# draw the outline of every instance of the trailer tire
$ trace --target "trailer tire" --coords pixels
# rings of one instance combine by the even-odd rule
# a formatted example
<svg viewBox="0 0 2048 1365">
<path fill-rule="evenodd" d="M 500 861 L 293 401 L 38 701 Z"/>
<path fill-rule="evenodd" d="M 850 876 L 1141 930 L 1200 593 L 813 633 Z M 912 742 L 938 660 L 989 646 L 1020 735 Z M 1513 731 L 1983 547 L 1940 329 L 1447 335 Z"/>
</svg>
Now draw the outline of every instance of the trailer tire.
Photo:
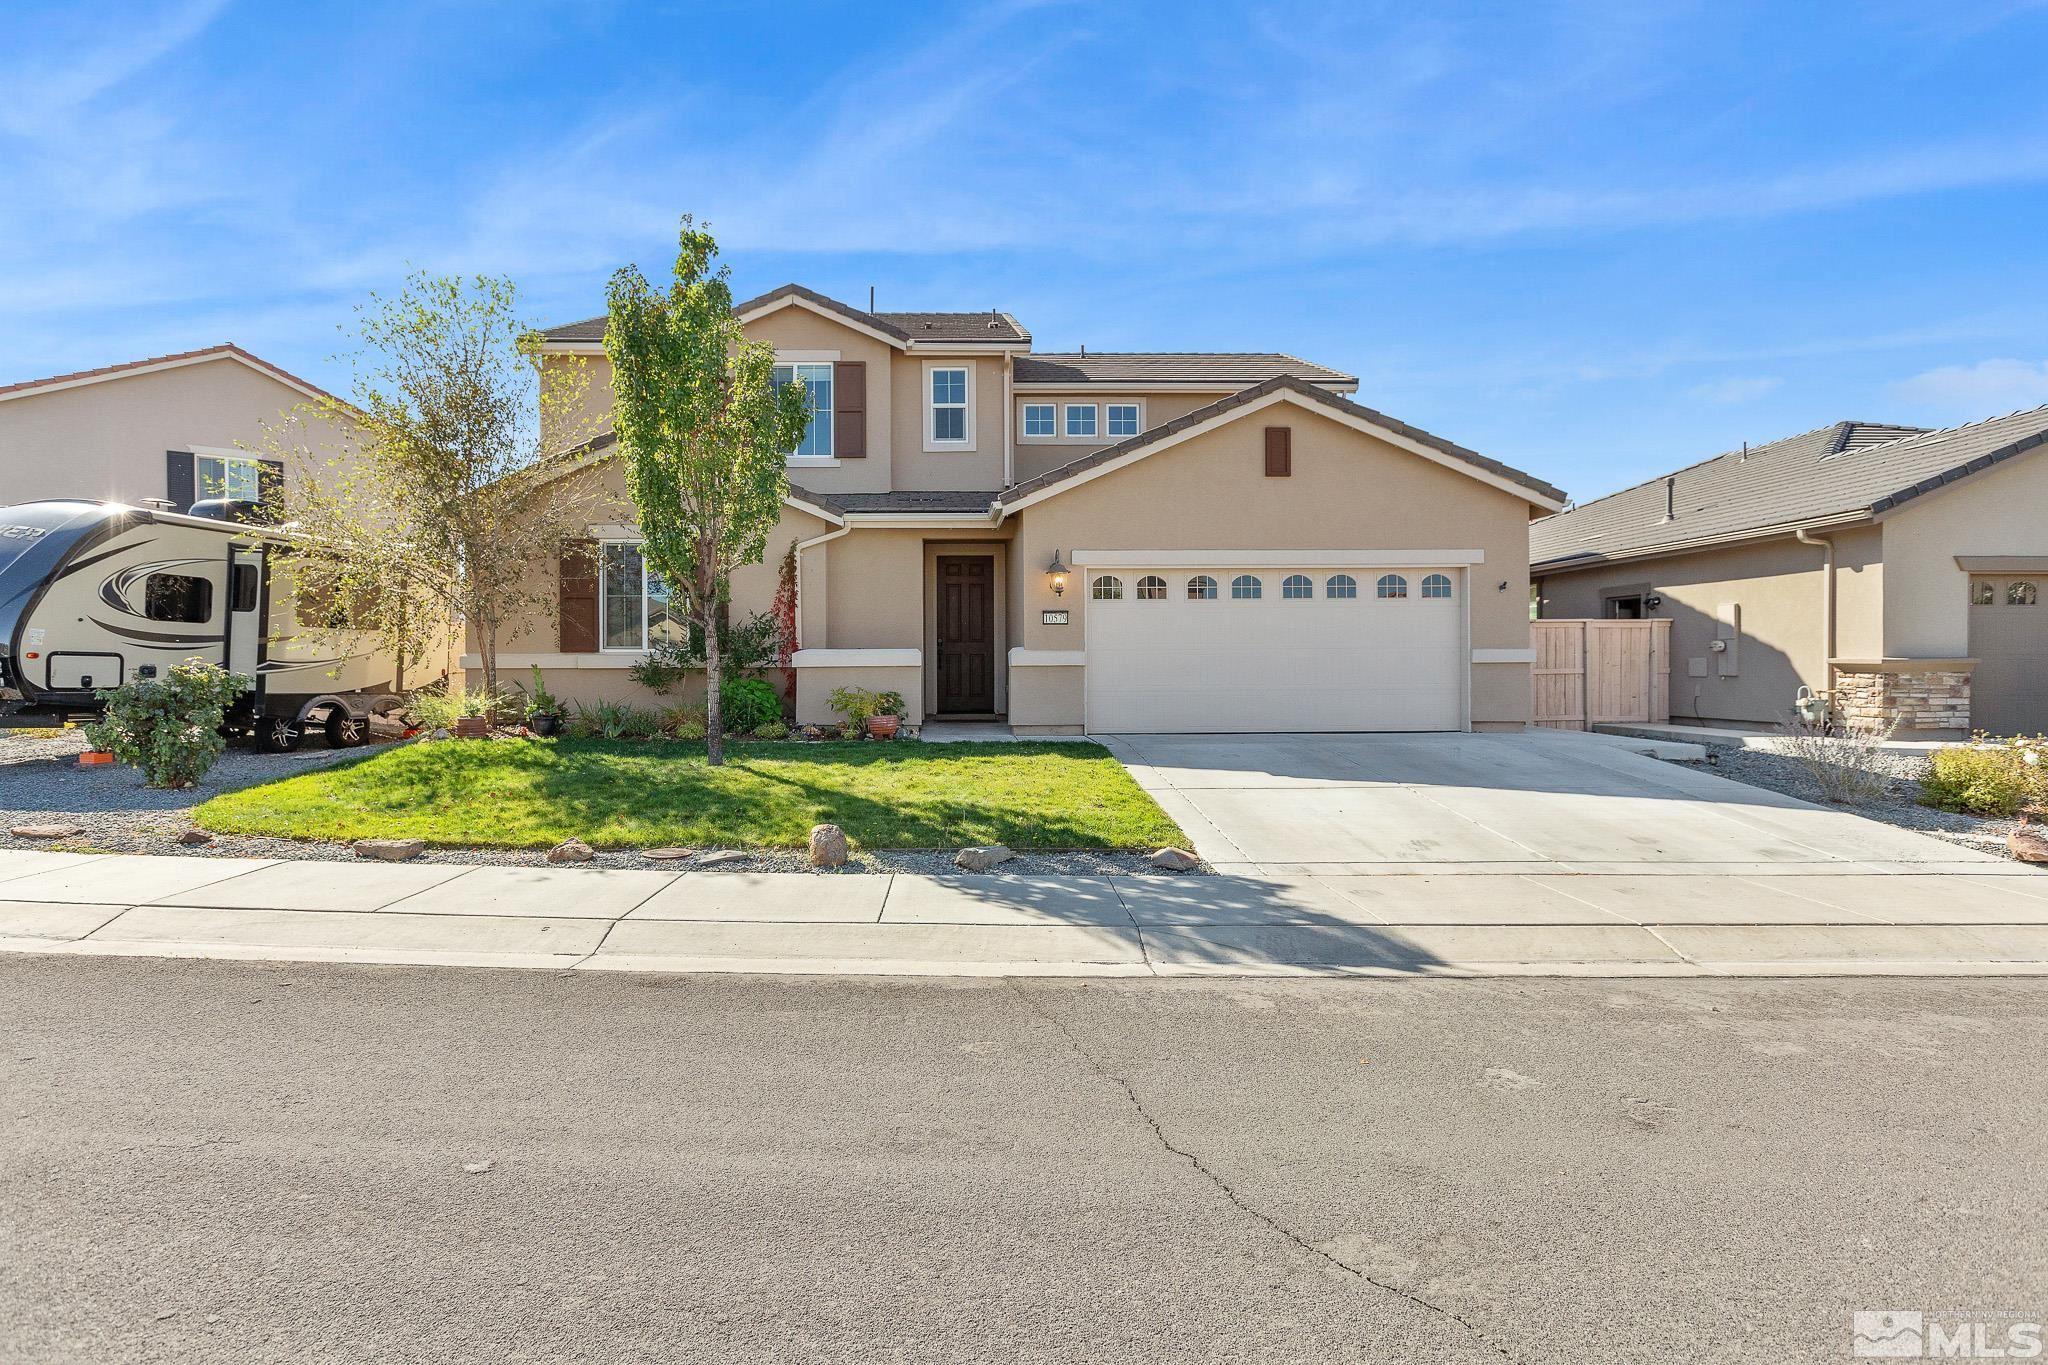
<svg viewBox="0 0 2048 1365">
<path fill-rule="evenodd" d="M 325 735 L 330 748 L 337 749 L 358 747 L 366 743 L 369 736 L 367 720 L 357 718 L 344 706 L 337 705 L 330 708 L 325 723 Z"/>
<path fill-rule="evenodd" d="M 298 748 L 304 736 L 304 728 L 296 720 L 283 717 L 260 718 L 255 727 L 255 746 L 260 752 L 280 754 L 292 752 Z"/>
</svg>

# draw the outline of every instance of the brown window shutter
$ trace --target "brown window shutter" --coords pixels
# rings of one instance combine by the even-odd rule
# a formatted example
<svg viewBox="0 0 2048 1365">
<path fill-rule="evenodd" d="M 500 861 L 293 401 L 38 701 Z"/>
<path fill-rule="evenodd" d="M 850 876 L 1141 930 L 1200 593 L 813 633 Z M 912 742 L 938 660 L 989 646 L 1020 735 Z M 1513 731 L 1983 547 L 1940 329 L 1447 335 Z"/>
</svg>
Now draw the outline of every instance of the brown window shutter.
<svg viewBox="0 0 2048 1365">
<path fill-rule="evenodd" d="M 598 571 L 595 542 L 587 539 L 565 542 L 559 565 L 558 645 L 561 653 L 595 652 L 599 649 L 598 630 Z"/>
<path fill-rule="evenodd" d="M 835 458 L 864 458 L 866 454 L 866 395 L 865 362 L 841 362 L 834 363 L 834 383 L 833 450 Z"/>
<path fill-rule="evenodd" d="M 1267 427 L 1264 432 L 1265 440 L 1265 473 L 1267 477 L 1291 477 L 1291 429 L 1287 427 Z"/>
</svg>

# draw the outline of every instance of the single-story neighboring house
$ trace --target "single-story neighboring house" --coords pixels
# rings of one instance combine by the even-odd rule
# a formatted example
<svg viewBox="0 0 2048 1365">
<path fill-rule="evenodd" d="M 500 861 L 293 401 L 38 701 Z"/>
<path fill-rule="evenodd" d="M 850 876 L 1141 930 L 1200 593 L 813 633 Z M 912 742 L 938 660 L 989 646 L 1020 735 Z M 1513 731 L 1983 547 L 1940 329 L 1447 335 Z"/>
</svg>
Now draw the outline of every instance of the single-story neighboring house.
<svg viewBox="0 0 2048 1365">
<path fill-rule="evenodd" d="M 1710 459 L 1539 521 L 1532 527 L 1532 557 L 1540 614 L 1546 617 L 1667 617 L 1671 620 L 1670 695 L 1673 720 L 1767 724 L 1789 720 L 1800 688 L 1833 693 L 1836 712 L 1861 729 L 1896 726 L 1901 737 L 1955 737 L 1976 729 L 2008 734 L 2048 731 L 2048 457 L 2048 407 L 1942 430 L 1849 421 Z"/>
<path fill-rule="evenodd" d="M 1548 483 L 1354 402 L 1354 377 L 1283 354 L 1037 354 L 1027 330 L 1003 312 L 873 312 L 789 284 L 735 308 L 748 336 L 775 347 L 780 379 L 805 382 L 814 416 L 788 463 L 792 487 L 763 564 L 736 575 L 734 617 L 768 609 L 788 546 L 799 554 L 796 713 L 802 722 L 832 722 L 829 694 L 842 685 L 901 692 L 913 724 L 929 717 L 1000 718 L 1022 733 L 1521 729 L 1531 715 L 1527 553 L 1530 516 L 1562 507 L 1563 495 Z M 645 572 L 617 463 L 603 461 L 575 476 L 603 479 L 614 495 L 617 521 L 589 527 L 594 572 L 575 556 L 544 567 L 559 587 L 559 619 L 533 623 L 500 646 L 504 673 L 540 666 L 551 691 L 566 699 L 646 698 L 625 671 L 675 625 L 664 587 Z M 562 363 L 593 364 L 592 401 L 609 404 L 600 318 L 547 332 L 545 348 Z"/>
<path fill-rule="evenodd" d="M 188 512 L 195 501 L 223 497 L 269 500 L 294 480 L 317 477 L 325 465 L 353 458 L 356 435 L 348 418 L 299 411 L 336 401 L 321 388 L 231 343 L 0 386 L 0 501 L 11 503 L 68 498 L 165 505 L 172 511 Z M 281 433 L 289 420 L 298 422 L 285 450 L 272 451 L 265 433 Z"/>
</svg>

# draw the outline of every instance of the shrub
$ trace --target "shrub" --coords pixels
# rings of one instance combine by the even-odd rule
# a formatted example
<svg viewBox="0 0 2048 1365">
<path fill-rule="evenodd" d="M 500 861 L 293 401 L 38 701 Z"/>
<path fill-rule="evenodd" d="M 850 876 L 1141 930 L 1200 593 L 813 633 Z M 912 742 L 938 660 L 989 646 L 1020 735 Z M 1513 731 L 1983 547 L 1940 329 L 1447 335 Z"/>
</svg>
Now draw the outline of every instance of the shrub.
<svg viewBox="0 0 2048 1365">
<path fill-rule="evenodd" d="M 848 738 L 858 738 L 864 730 L 866 721 L 874 716 L 885 715 L 904 716 L 905 704 L 901 694 L 893 691 L 877 692 L 859 688 L 838 688 L 829 696 L 829 704 L 848 719 L 843 732 Z"/>
<path fill-rule="evenodd" d="M 673 738 L 684 740 L 701 740 L 706 734 L 706 711 L 701 705 L 678 705 L 667 708 L 660 713 L 660 730 Z"/>
<path fill-rule="evenodd" d="M 789 727 L 779 719 L 756 727 L 752 732 L 753 738 L 770 741 L 786 739 L 790 733 Z"/>
<path fill-rule="evenodd" d="M 422 689 L 408 697 L 405 710 L 413 725 L 426 730 L 453 728 L 457 720 L 466 717 L 490 716 L 499 713 L 524 712 L 525 707 L 509 694 L 495 693 L 481 687 L 471 689 L 458 682 L 451 681 Z"/>
<path fill-rule="evenodd" d="M 560 715 L 561 709 L 559 701 L 551 692 L 546 685 L 541 667 L 537 663 L 531 667 L 533 684 L 528 700 L 530 715 Z"/>
<path fill-rule="evenodd" d="M 659 713 L 620 702 L 599 702 L 589 705 L 579 704 L 567 727 L 573 738 L 600 738 L 609 740 L 653 738 L 662 731 L 662 718 Z"/>
<path fill-rule="evenodd" d="M 1934 807 L 1988 817 L 2010 816 L 2025 808 L 2048 803 L 2048 739 L 2038 737 L 1997 742 L 1982 740 L 1969 745 L 1937 750 L 1931 758 L 1931 771 L 1921 782 L 1921 802 Z"/>
<path fill-rule="evenodd" d="M 172 667 L 162 679 L 139 679 L 95 694 L 106 707 L 106 716 L 96 732 L 118 758 L 141 769 L 151 787 L 180 788 L 192 785 L 210 769 L 226 746 L 221 730 L 227 708 L 252 685 L 250 679 L 195 659 Z"/>
<path fill-rule="evenodd" d="M 1794 759 L 1814 781 L 1827 801 L 1840 804 L 1856 804 L 1883 796 L 1890 778 L 1899 775 L 1900 765 L 1893 753 L 1883 747 L 1893 731 L 1830 733 L 1825 726 L 1797 718 L 1781 725 L 1773 749 Z"/>
<path fill-rule="evenodd" d="M 103 719 L 87 723 L 79 728 L 90 750 L 97 752 L 113 752 L 115 738 L 115 730 L 110 721 Z"/>
<path fill-rule="evenodd" d="M 725 682 L 720 692 L 723 725 L 728 732 L 739 734 L 751 733 L 761 726 L 781 719 L 781 701 L 771 685 L 758 679 L 737 678 Z"/>
<path fill-rule="evenodd" d="M 635 682 L 661 695 L 671 692 L 692 674 L 704 671 L 706 664 L 702 626 L 691 620 L 682 639 L 663 639 L 652 643 L 647 658 L 634 664 L 628 672 Z M 722 665 L 731 676 L 775 667 L 779 661 L 780 627 L 769 613 L 757 613 L 741 622 L 726 625 L 721 634 Z"/>
</svg>

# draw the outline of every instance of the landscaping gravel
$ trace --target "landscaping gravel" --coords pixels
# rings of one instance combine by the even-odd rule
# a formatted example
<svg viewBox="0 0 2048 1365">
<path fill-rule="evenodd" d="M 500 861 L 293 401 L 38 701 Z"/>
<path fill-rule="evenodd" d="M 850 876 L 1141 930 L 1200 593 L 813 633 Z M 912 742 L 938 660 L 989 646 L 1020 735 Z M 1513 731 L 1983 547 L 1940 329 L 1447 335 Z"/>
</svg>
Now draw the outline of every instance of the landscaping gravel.
<svg viewBox="0 0 2048 1365">
<path fill-rule="evenodd" d="M 192 810 L 217 794 L 368 756 L 382 746 L 336 751 L 314 736 L 296 753 L 275 756 L 232 745 L 196 788 L 178 791 L 148 789 L 137 769 L 123 765 L 80 769 L 75 759 L 85 746 L 80 731 L 0 730 L 0 849 L 34 848 L 78 852 L 341 861 L 357 861 L 349 843 L 305 842 L 267 836 L 218 835 L 213 843 L 186 847 L 177 839 L 193 827 Z M 810 866 L 805 849 L 747 851 L 744 860 L 723 864 L 719 870 L 835 875 L 853 873 L 957 874 L 953 850 L 853 851 L 847 866 L 828 874 Z M 1140 853 L 1076 851 L 1021 853 L 997 869 L 1009 875 L 1158 875 Z M 545 849 L 450 848 L 429 850 L 417 860 L 424 863 L 545 866 Z M 598 850 L 588 867 L 688 870 L 691 860 L 654 861 L 637 851 Z M 57 840 L 16 838 L 5 832 L 14 826 L 58 823 L 80 826 L 80 834 Z"/>
<path fill-rule="evenodd" d="M 1924 752 L 1885 751 L 1880 758 L 1887 766 L 1883 796 L 1840 806 L 1856 814 L 1982 851 L 2010 856 L 2005 837 L 2017 826 L 2017 819 L 1988 819 L 1919 805 L 1919 778 L 1929 770 L 1930 760 Z M 1826 806 L 1831 804 L 1806 769 L 1792 756 L 1757 749 L 1708 746 L 1706 766 L 1717 775 Z"/>
</svg>

